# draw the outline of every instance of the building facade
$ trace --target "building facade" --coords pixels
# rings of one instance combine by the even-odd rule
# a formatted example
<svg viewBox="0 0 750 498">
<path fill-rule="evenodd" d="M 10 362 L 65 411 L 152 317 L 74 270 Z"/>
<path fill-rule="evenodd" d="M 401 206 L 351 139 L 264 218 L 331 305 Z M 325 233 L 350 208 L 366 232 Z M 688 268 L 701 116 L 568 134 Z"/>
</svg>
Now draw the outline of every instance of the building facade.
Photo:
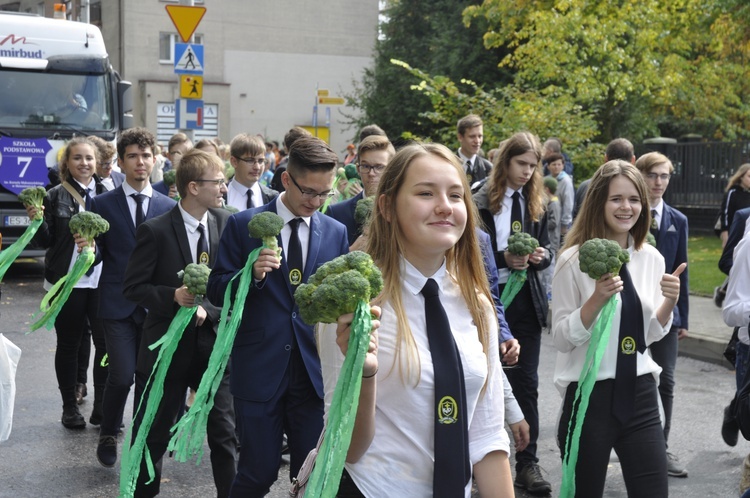
<svg viewBox="0 0 750 498">
<path fill-rule="evenodd" d="M 194 5 L 206 7 L 206 12 L 195 32 L 193 42 L 204 46 L 203 100 L 204 104 L 204 130 L 194 132 L 195 138 L 218 137 L 225 141 L 242 132 L 261 134 L 269 140 L 281 141 L 287 130 L 296 125 L 311 127 L 315 125 L 314 108 L 317 101 L 317 90 L 328 90 L 330 96 L 341 96 L 350 92 L 371 62 L 378 29 L 378 0 L 329 0 L 325 2 L 309 2 L 302 0 L 224 0 L 205 2 L 196 0 Z M 135 123 L 156 132 L 162 145 L 174 131 L 175 100 L 179 98 L 179 78 L 174 72 L 176 43 L 182 42 L 165 8 L 180 2 L 160 0 L 75 0 L 66 2 L 68 18 L 92 22 L 101 28 L 112 64 L 125 79 L 133 83 Z M 348 129 L 343 113 L 353 113 L 351 107 L 319 105 L 317 111 L 318 136 L 328 139 L 335 151 L 342 152 L 355 134 L 355 129 Z M 34 13 L 53 17 L 54 2 L 49 0 L 0 1 L 0 9 Z"/>
</svg>

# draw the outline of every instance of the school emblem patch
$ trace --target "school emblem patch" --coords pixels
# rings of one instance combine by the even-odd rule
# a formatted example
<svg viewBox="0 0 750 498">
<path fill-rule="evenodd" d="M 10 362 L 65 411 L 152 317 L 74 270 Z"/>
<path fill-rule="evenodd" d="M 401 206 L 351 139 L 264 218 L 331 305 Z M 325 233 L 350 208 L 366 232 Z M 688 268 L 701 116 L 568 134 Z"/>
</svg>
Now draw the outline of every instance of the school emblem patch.
<svg viewBox="0 0 750 498">
<path fill-rule="evenodd" d="M 296 286 L 302 283 L 302 274 L 299 269 L 292 269 L 289 274 L 289 280 L 291 285 Z"/>
<path fill-rule="evenodd" d="M 622 339 L 621 346 L 621 352 L 626 355 L 635 354 L 636 352 L 636 343 L 633 337 L 628 336 Z"/>
<path fill-rule="evenodd" d="M 452 424 L 458 422 L 458 407 L 454 398 L 450 396 L 444 396 L 438 404 L 438 420 L 440 424 Z"/>
</svg>

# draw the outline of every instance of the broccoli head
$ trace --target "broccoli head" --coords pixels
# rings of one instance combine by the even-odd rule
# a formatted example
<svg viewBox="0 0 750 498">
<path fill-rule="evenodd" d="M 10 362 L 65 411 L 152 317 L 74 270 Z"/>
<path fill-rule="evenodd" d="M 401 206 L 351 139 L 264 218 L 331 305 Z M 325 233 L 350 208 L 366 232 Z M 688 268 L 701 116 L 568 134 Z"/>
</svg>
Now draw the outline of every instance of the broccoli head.
<svg viewBox="0 0 750 498">
<path fill-rule="evenodd" d="M 19 201 L 26 206 L 31 206 L 37 208 L 37 213 L 35 220 L 41 219 L 43 215 L 42 207 L 44 199 L 46 196 L 46 191 L 44 187 L 38 186 L 36 187 L 30 187 L 21 191 L 18 196 Z"/>
<path fill-rule="evenodd" d="M 176 171 L 173 169 L 163 173 L 163 180 L 164 184 L 168 187 L 170 187 L 176 183 Z"/>
<path fill-rule="evenodd" d="M 277 237 L 281 231 L 285 224 L 282 217 L 269 211 L 267 211 L 254 215 L 248 224 L 249 237 L 262 239 L 264 246 L 276 251 L 277 257 L 281 257 L 281 248 L 278 244 Z"/>
<path fill-rule="evenodd" d="M 347 180 L 357 179 L 361 179 L 357 170 L 357 166 L 353 163 L 351 163 L 346 165 L 344 169 Z"/>
<path fill-rule="evenodd" d="M 178 273 L 178 277 L 182 278 L 184 284 L 187 288 L 188 292 L 196 296 L 202 296 L 206 294 L 206 289 L 208 280 L 211 270 L 207 265 L 203 264 L 189 263 L 184 270 Z"/>
<path fill-rule="evenodd" d="M 649 232 L 646 235 L 646 242 L 654 247 L 657 247 L 656 240 L 654 236 L 654 235 Z"/>
<path fill-rule="evenodd" d="M 529 234 L 524 232 L 516 232 L 508 238 L 508 251 L 512 254 L 518 256 L 523 256 L 532 254 L 539 245 L 538 240 L 533 237 Z"/>
<path fill-rule="evenodd" d="M 597 280 L 607 273 L 618 275 L 621 266 L 629 261 L 629 255 L 627 251 L 621 248 L 619 244 L 612 240 L 595 238 L 587 241 L 582 244 L 579 249 L 579 266 L 581 271 L 589 275 L 592 279 Z"/>
<path fill-rule="evenodd" d="M 319 322 L 326 323 L 335 323 L 341 315 L 354 312 L 358 303 L 362 301 L 369 302 L 371 298 L 379 294 L 383 286 L 383 282 L 381 272 L 375 265 L 369 255 L 360 251 L 352 251 L 320 266 L 306 284 L 301 284 L 296 291 L 294 296 L 300 310 L 300 316 L 306 323 L 313 325 Z"/>
<path fill-rule="evenodd" d="M 107 232 L 110 227 L 109 223 L 103 218 L 97 214 L 90 211 L 83 211 L 72 216 L 69 223 L 69 228 L 73 234 L 78 234 L 87 240 L 91 244 L 95 237 Z"/>
<path fill-rule="evenodd" d="M 374 197 L 364 197 L 358 201 L 355 209 L 354 216 L 356 222 L 358 226 L 362 227 L 366 226 L 369 222 L 374 206 Z"/>
</svg>

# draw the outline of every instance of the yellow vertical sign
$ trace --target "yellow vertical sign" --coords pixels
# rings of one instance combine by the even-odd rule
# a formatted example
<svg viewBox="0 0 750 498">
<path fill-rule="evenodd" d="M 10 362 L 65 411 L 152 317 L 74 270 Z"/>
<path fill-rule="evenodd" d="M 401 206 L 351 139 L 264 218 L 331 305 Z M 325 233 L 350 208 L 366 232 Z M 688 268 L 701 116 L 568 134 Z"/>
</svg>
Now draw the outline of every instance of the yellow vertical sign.
<svg viewBox="0 0 750 498">
<path fill-rule="evenodd" d="M 197 99 L 199 100 L 203 98 L 203 76 L 193 75 L 184 75 L 180 75 L 180 98 L 185 99 Z"/>
</svg>

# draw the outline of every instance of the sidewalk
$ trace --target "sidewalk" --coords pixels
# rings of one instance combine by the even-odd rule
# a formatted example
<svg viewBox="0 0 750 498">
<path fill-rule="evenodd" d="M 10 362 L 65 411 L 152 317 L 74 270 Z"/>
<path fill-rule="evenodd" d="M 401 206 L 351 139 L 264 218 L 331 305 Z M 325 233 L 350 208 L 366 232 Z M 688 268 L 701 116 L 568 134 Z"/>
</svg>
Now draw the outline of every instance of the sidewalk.
<svg viewBox="0 0 750 498">
<path fill-rule="evenodd" d="M 685 356 L 720 365 L 729 369 L 732 368 L 729 363 L 723 356 L 724 349 L 731 336 L 732 329 L 723 323 L 721 309 L 716 306 L 711 298 L 695 296 L 691 295 L 689 299 L 690 303 L 689 324 L 689 336 L 679 342 L 679 354 Z"/>
</svg>

